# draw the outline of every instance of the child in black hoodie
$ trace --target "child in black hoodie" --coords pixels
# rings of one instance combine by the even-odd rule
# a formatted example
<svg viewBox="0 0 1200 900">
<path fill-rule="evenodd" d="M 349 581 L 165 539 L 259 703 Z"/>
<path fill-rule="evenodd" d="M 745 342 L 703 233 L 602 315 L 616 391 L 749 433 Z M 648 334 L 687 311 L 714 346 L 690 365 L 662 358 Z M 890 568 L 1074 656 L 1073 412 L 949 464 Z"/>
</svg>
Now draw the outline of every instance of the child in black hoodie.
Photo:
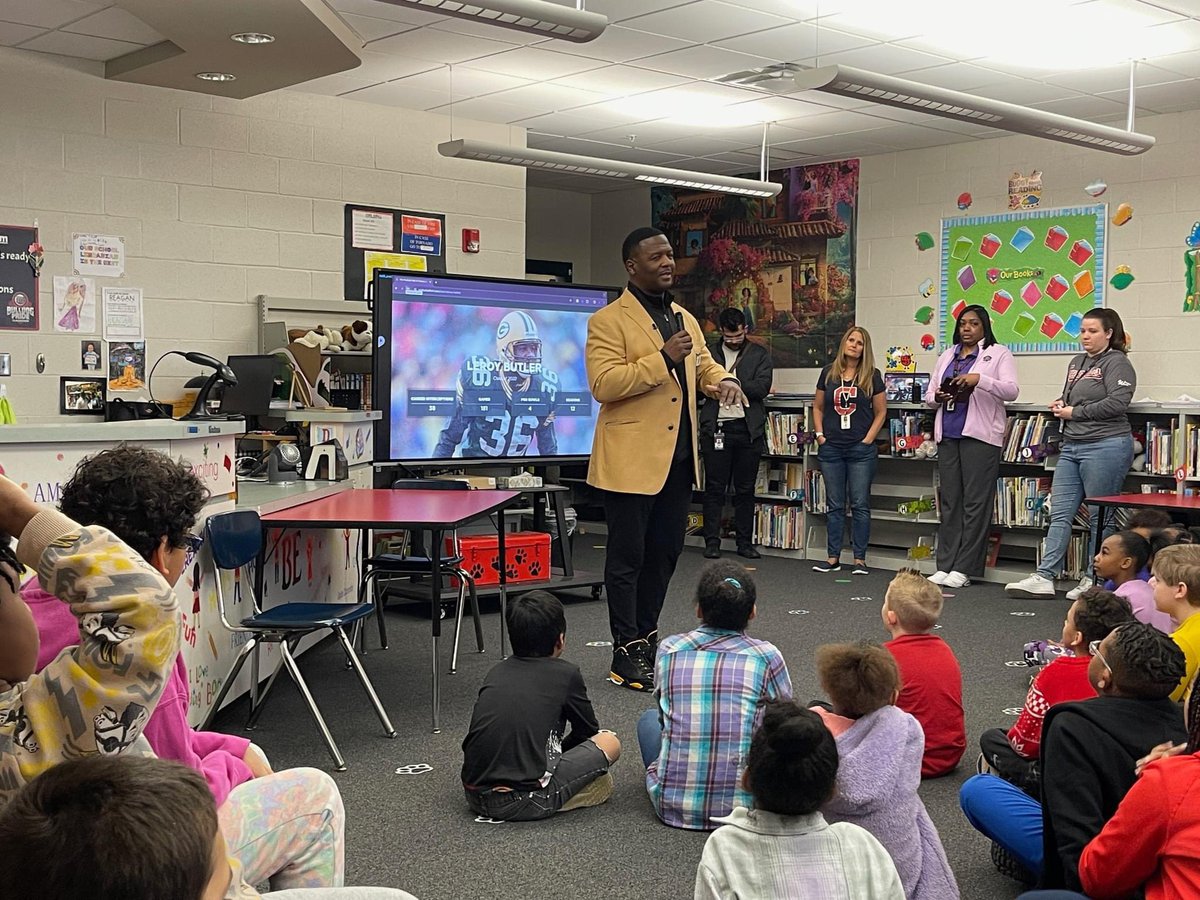
<svg viewBox="0 0 1200 900">
<path fill-rule="evenodd" d="M 979 775 L 967 780 L 960 792 L 960 803 L 969 821 L 1019 864 L 1031 880 L 1038 878 L 1041 887 L 1081 890 L 1077 863 L 1085 845 L 1098 834 L 1136 779 L 1136 762 L 1160 743 L 1187 740 L 1180 706 L 1168 698 L 1184 671 L 1184 655 L 1170 638 L 1151 626 L 1135 621 L 1115 629 L 1103 641 L 1093 642 L 1089 677 L 1099 696 L 1088 700 L 1055 704 L 1045 716 L 1040 757 L 1043 799 L 1041 805 L 1018 788 L 993 775 Z"/>
</svg>

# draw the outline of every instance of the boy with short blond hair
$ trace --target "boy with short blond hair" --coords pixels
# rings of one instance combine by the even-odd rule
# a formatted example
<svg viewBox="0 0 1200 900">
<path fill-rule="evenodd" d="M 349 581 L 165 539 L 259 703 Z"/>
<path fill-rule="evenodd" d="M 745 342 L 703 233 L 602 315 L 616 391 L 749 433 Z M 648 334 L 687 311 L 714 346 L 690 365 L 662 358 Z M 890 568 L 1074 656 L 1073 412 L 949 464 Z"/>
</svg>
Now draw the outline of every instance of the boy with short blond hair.
<svg viewBox="0 0 1200 900">
<path fill-rule="evenodd" d="M 905 569 L 899 572 L 888 586 L 881 612 L 884 625 L 893 638 L 883 645 L 895 659 L 900 671 L 902 687 L 896 705 L 919 721 L 925 734 L 925 748 L 921 770 L 922 778 L 941 776 L 954 770 L 967 747 L 962 699 L 962 679 L 960 667 L 950 647 L 939 636 L 932 634 L 943 610 L 943 595 L 941 589 L 915 570 Z"/>
<path fill-rule="evenodd" d="M 1200 578 L 1200 546 L 1192 544 L 1178 544 L 1162 548 L 1154 557 L 1150 585 L 1153 590 L 1155 606 L 1160 611 L 1169 615 L 1179 625 L 1170 636 L 1185 654 L 1186 670 L 1183 679 L 1171 695 L 1171 699 L 1178 701 L 1182 699 L 1200 665 Z"/>
</svg>

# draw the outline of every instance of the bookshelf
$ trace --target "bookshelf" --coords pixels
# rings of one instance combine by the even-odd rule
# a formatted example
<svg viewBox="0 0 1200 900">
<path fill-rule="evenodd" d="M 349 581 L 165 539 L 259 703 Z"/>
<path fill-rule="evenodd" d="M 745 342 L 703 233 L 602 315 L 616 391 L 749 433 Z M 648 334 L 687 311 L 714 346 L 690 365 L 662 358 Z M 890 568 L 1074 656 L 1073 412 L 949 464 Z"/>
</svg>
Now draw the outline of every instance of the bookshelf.
<svg viewBox="0 0 1200 900">
<path fill-rule="evenodd" d="M 767 452 L 761 464 L 756 492 L 755 540 L 765 554 L 802 559 L 825 557 L 824 491 L 811 437 L 811 394 L 767 398 Z M 918 458 L 912 439 L 932 430 L 933 411 L 917 403 L 888 403 L 888 419 L 881 431 L 879 462 L 871 496 L 872 532 L 868 560 L 874 566 L 890 569 L 912 564 L 929 574 L 936 568 L 933 559 L 911 561 L 908 550 L 919 543 L 936 547 L 938 478 L 936 459 Z M 1022 578 L 1036 567 L 1049 519 L 1042 509 L 1049 492 L 1055 459 L 1044 439 L 1053 419 L 1042 404 L 1008 404 L 1009 413 L 993 517 L 994 564 L 989 566 L 983 580 L 1002 583 Z M 1200 493 L 1200 404 L 1134 403 L 1128 413 L 1135 434 L 1144 436 L 1145 453 L 1136 457 L 1123 490 L 1137 492 Z M 1077 515 L 1063 583 L 1079 578 L 1091 555 L 1085 510 Z M 1182 467 L 1183 480 L 1175 478 Z"/>
</svg>

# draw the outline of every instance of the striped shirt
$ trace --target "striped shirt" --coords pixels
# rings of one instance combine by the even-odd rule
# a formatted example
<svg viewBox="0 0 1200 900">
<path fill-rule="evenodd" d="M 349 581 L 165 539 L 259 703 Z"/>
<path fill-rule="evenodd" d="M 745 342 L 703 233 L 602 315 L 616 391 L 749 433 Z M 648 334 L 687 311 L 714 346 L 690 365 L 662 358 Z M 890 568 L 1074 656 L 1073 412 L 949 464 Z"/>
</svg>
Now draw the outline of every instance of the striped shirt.
<svg viewBox="0 0 1200 900">
<path fill-rule="evenodd" d="M 655 667 L 660 720 L 664 724 L 660 757 L 647 768 L 647 787 L 656 812 L 664 823 L 677 827 L 709 831 L 719 826 L 712 818 L 729 815 L 736 806 L 751 806 L 751 797 L 741 786 L 741 776 L 751 737 L 759 721 L 762 705 L 769 700 L 791 697 L 792 688 L 784 659 L 774 644 L 736 632 L 703 625 L 689 633 L 671 636 L 661 642 Z"/>
</svg>

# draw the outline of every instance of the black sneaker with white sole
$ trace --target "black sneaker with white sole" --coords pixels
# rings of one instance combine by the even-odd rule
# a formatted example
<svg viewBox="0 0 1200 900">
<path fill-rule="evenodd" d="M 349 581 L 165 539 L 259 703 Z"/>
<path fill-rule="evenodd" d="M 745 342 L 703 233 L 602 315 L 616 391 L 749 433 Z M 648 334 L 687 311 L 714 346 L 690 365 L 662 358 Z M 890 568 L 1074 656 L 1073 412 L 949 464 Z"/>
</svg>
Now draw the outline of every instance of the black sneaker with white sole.
<svg viewBox="0 0 1200 900">
<path fill-rule="evenodd" d="M 869 575 L 870 573 L 866 563 L 855 563 L 852 570 L 852 574 L 857 575 Z"/>
<path fill-rule="evenodd" d="M 648 679 L 644 668 L 644 655 L 635 644 L 645 645 L 646 641 L 635 641 L 625 645 L 614 647 L 612 662 L 608 679 L 611 683 L 641 692 L 648 692 L 654 689 L 652 673 Z"/>
<path fill-rule="evenodd" d="M 831 563 L 825 561 L 812 565 L 812 571 L 820 573 L 826 573 L 837 572 L 841 570 L 841 566 L 840 563 Z"/>
</svg>

